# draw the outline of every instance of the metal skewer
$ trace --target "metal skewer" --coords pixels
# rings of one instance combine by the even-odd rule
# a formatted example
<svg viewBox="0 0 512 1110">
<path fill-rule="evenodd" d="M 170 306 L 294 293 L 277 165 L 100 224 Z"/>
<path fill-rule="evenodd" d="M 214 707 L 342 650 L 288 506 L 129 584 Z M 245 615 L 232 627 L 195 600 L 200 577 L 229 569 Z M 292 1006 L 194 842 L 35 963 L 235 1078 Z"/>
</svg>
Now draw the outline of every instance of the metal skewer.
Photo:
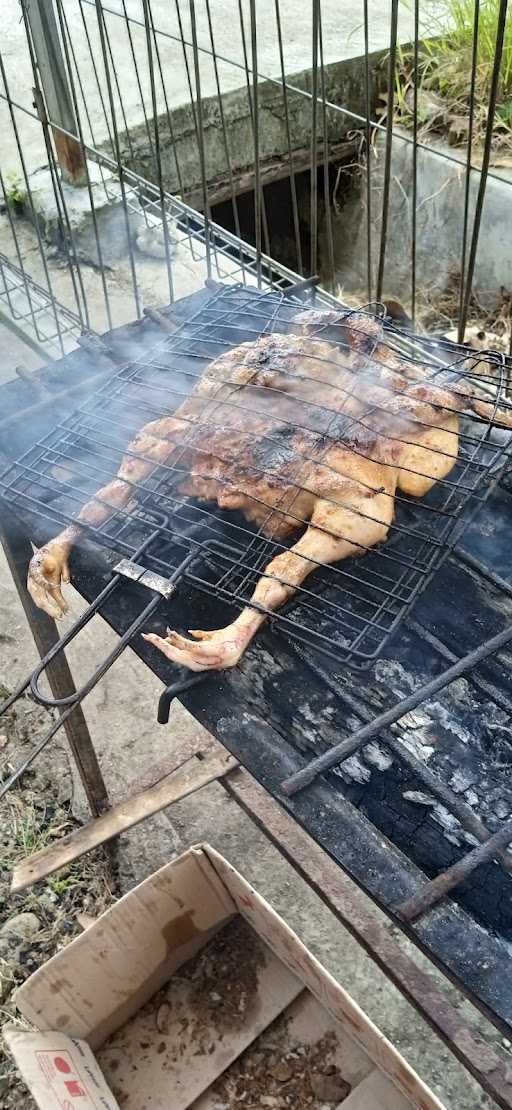
<svg viewBox="0 0 512 1110">
<path fill-rule="evenodd" d="M 498 651 L 512 640 L 512 625 L 488 640 L 478 648 L 467 654 L 451 667 L 385 712 L 322 755 L 315 759 L 307 766 L 282 782 L 281 789 L 288 796 L 292 796 L 314 781 L 321 774 L 341 762 L 386 728 L 400 720 L 404 715 L 466 673 L 484 660 Z"/>
</svg>

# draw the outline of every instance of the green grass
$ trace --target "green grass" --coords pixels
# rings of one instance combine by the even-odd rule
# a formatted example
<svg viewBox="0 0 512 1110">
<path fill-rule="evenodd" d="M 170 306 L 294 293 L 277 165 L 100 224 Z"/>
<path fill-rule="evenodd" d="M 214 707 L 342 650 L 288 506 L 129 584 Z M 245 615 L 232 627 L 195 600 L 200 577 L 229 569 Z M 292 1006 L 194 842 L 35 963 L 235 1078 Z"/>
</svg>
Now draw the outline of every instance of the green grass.
<svg viewBox="0 0 512 1110">
<path fill-rule="evenodd" d="M 5 187 L 5 200 L 8 205 L 16 210 L 21 210 L 26 202 L 26 194 L 20 177 L 15 171 L 11 170 L 6 173 L 5 178 L 6 182 Z"/>
<path fill-rule="evenodd" d="M 467 117 L 469 113 L 474 15 L 474 0 L 443 0 L 443 4 L 431 18 L 435 38 L 422 43 L 420 50 L 418 87 L 425 93 L 434 93 L 442 99 L 448 117 L 444 128 L 449 129 L 450 116 Z M 475 124 L 474 136 L 477 147 L 482 140 L 485 130 L 495 51 L 499 6 L 499 0 L 481 0 L 480 8 L 476 73 Z M 512 13 L 508 12 L 500 73 L 496 114 L 494 124 L 494 148 L 496 153 L 512 147 Z M 411 94 L 413 82 L 413 61 L 411 48 L 402 48 L 399 53 L 396 76 L 396 113 L 399 120 L 407 124 L 412 119 Z M 432 124 L 431 130 L 443 131 L 442 121 L 438 120 Z M 466 142 L 466 136 L 462 135 L 460 143 Z M 428 130 L 430 125 L 426 122 L 424 126 Z M 455 135 L 452 140 L 458 145 Z"/>
</svg>

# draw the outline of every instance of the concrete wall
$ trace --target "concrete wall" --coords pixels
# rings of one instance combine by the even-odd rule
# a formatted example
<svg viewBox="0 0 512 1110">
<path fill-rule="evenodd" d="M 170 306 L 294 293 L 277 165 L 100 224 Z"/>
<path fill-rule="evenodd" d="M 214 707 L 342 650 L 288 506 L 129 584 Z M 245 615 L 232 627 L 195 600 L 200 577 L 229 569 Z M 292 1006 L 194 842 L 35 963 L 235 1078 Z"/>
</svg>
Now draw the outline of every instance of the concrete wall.
<svg viewBox="0 0 512 1110">
<path fill-rule="evenodd" d="M 417 285 L 422 294 L 444 288 L 450 273 L 460 273 L 463 226 L 465 180 L 464 153 L 446 147 L 457 162 L 444 160 L 440 150 L 418 151 L 417 206 Z M 512 178 L 503 172 L 499 177 L 488 177 L 475 271 L 474 290 L 482 301 L 494 301 L 502 284 L 512 290 Z M 412 146 L 396 137 L 393 145 L 390 202 L 384 292 L 408 300 L 411 284 Z M 366 284 L 366 205 L 354 197 L 344 208 L 335 226 L 336 267 L 340 282 L 347 291 L 364 289 Z M 384 138 L 380 137 L 376 145 L 376 155 L 372 161 L 372 233 L 374 284 L 377 269 L 380 238 L 384 160 Z M 469 218 L 468 254 L 480 174 L 474 170 L 471 182 Z"/>
<path fill-rule="evenodd" d="M 252 187 L 253 155 L 254 147 L 248 92 L 245 86 L 223 95 L 222 100 L 228 138 L 231 166 L 237 187 L 245 189 Z M 281 162 L 288 157 L 285 109 L 281 85 L 265 80 L 259 85 L 260 141 L 260 161 L 262 168 L 279 175 Z M 171 109 L 171 120 L 184 188 L 184 198 L 201 207 L 199 153 L 192 109 L 190 104 Z M 213 202 L 224 198 L 219 194 L 227 181 L 227 165 L 221 125 L 221 115 L 217 96 L 208 96 L 203 101 L 203 126 L 207 177 Z M 352 58 L 325 66 L 327 99 L 356 113 L 364 114 L 365 95 L 363 58 Z M 130 130 L 130 146 L 125 135 L 121 135 L 122 159 L 126 165 L 150 180 L 156 180 L 156 173 L 145 124 Z M 297 93 L 288 92 L 289 122 L 292 148 L 309 159 L 311 128 L 311 100 Z M 180 192 L 175 155 L 166 113 L 159 116 L 164 187 L 172 192 Z M 357 124 L 343 112 L 329 108 L 327 115 L 329 143 L 334 145 L 344 141 Z M 384 69 L 377 67 L 383 56 L 381 51 L 371 56 L 372 80 L 372 112 L 375 108 L 378 90 L 385 78 Z M 311 92 L 311 72 L 306 70 L 287 78 L 288 83 Z M 318 120 L 318 134 L 322 132 L 322 115 L 319 107 Z M 299 155 L 298 168 L 304 168 Z"/>
</svg>

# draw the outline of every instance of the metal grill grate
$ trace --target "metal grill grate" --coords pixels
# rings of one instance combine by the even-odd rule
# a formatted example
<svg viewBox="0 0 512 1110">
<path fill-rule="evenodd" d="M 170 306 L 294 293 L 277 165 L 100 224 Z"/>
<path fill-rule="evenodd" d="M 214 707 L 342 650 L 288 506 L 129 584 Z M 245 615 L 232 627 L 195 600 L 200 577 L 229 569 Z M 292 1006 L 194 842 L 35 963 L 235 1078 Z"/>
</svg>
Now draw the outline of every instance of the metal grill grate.
<svg viewBox="0 0 512 1110">
<path fill-rule="evenodd" d="M 230 287 L 220 290 L 200 312 L 179 327 L 148 355 L 127 365 L 77 411 L 36 444 L 1 477 L 4 498 L 21 513 L 26 509 L 45 518 L 59 529 L 76 518 L 81 508 L 117 471 L 126 446 L 143 424 L 175 411 L 193 389 L 207 364 L 231 347 L 266 334 L 296 331 L 293 318 L 304 303 L 278 293 L 262 294 L 248 287 Z M 331 566 L 320 563 L 289 604 L 271 616 L 284 632 L 338 658 L 361 664 L 377 655 L 479 507 L 506 463 L 510 435 L 479 416 L 460 417 L 459 456 L 454 468 L 424 498 L 415 500 L 397 492 L 394 518 L 386 543 L 367 552 L 364 558 L 351 558 Z M 96 542 L 130 558 L 155 528 L 155 512 L 165 515 L 158 545 L 145 555 L 147 568 L 168 576 L 192 549 L 198 553 L 186 576 L 195 587 L 239 608 L 249 603 L 256 583 L 272 558 L 290 546 L 248 524 L 243 514 L 226 511 L 177 492 L 186 470 L 175 458 L 157 467 L 137 488 L 137 510 L 128 505 L 98 527 L 85 526 Z M 470 356 L 463 347 L 403 335 L 386 327 L 386 351 L 406 353 L 411 363 L 428 367 L 427 381 L 477 381 L 495 406 L 512 410 L 506 394 L 508 362 L 497 355 Z M 317 328 L 336 349 L 346 349 L 342 328 Z M 315 408 L 330 419 L 332 411 L 309 402 L 304 404 L 305 415 Z M 219 605 L 219 625 L 226 624 L 226 605 Z M 308 523 L 297 516 L 297 532 Z"/>
</svg>

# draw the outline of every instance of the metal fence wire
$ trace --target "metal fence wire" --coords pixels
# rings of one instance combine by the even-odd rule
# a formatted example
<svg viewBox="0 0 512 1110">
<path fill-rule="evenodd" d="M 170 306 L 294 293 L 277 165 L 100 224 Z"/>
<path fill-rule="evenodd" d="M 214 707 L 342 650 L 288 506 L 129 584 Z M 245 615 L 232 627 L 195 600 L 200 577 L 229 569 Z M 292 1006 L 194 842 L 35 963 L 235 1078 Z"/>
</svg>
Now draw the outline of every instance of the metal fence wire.
<svg viewBox="0 0 512 1110">
<path fill-rule="evenodd" d="M 300 276 L 319 274 L 324 294 L 366 302 L 399 296 L 413 320 L 431 295 L 432 262 L 454 290 L 453 319 L 461 342 L 476 302 L 481 312 L 489 274 L 480 258 L 487 238 L 486 212 L 509 184 L 501 178 L 493 144 L 512 127 L 503 109 L 511 60 L 507 31 L 507 0 L 475 0 L 472 24 L 467 30 L 468 68 L 452 115 L 425 79 L 425 59 L 436 55 L 431 39 L 450 33 L 452 14 L 417 0 L 410 6 L 392 0 L 370 16 L 368 0 L 357 1 L 343 15 L 331 0 L 314 0 L 303 6 L 279 0 L 37 0 L 7 0 L 14 21 L 0 49 L 0 119 L 3 137 L 0 187 L 4 207 L 0 228 L 0 310 L 48 353 L 64 353 L 82 331 L 101 332 L 140 316 L 145 304 L 166 303 L 201 286 L 205 277 L 284 290 Z M 428 225 L 445 193 L 459 214 L 453 234 L 430 241 Z M 466 147 L 449 146 L 425 124 L 433 102 L 452 136 L 458 119 Z M 481 83 L 483 33 L 493 39 L 483 108 Z M 507 285 L 509 252 L 503 241 L 503 260 L 494 258 L 495 286 Z M 423 181 L 431 175 L 440 183 L 432 196 L 424 197 Z M 509 317 L 504 341 L 511 343 Z"/>
</svg>

